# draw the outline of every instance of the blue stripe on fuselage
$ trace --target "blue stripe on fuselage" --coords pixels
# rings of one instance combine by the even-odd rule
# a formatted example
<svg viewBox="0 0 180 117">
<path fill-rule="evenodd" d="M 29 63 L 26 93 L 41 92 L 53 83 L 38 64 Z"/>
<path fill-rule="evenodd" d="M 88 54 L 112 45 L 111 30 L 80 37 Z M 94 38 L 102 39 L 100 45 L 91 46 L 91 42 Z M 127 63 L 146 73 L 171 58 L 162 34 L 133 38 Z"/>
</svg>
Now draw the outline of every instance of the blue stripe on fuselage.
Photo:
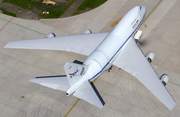
<svg viewBox="0 0 180 117">
<path fill-rule="evenodd" d="M 91 81 L 99 75 L 105 68 L 110 62 L 114 57 L 120 50 L 130 38 L 138 28 L 142 22 L 144 18 L 145 14 L 144 15 L 141 21 L 134 31 L 133 32 L 121 46 L 117 51 L 107 63 L 102 69 L 100 72 L 99 72 L 94 76 L 90 79 L 88 80 Z"/>
</svg>

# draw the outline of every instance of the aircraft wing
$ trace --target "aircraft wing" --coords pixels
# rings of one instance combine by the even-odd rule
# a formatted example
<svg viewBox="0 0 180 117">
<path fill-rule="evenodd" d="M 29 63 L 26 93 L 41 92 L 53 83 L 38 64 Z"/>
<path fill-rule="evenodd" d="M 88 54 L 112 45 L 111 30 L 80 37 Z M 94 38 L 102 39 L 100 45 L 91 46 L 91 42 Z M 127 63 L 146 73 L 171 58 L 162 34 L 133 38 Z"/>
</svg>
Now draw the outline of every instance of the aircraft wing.
<svg viewBox="0 0 180 117">
<path fill-rule="evenodd" d="M 152 67 L 149 63 L 140 49 L 137 45 L 132 37 L 131 37 L 124 46 L 115 60 L 113 64 L 118 67 L 133 75 L 135 77 L 147 88 L 170 110 L 172 110 L 176 103 L 175 101 L 167 90 L 163 85 L 159 79 L 159 78 L 155 72 Z"/>
<path fill-rule="evenodd" d="M 45 86 L 53 89 L 65 91 L 66 92 L 67 91 L 69 87 L 69 83 L 65 74 L 63 77 L 63 75 L 61 76 L 52 76 L 38 77 L 34 78 L 36 79 L 32 79 L 29 81 Z"/>
<path fill-rule="evenodd" d="M 97 33 L 89 34 L 73 35 L 57 37 L 49 38 L 35 39 L 25 40 L 11 41 L 4 47 L 7 48 L 13 48 L 30 49 L 37 49 L 54 50 L 62 50 L 76 53 L 88 56 L 91 52 L 95 51 L 94 50 L 102 41 L 108 34 L 108 32 L 104 32 L 106 33 Z"/>
<path fill-rule="evenodd" d="M 84 82 L 83 85 L 78 88 L 73 95 L 90 103 L 93 105 L 94 105 L 102 109 L 105 103 L 98 92 L 93 83 L 88 81 L 88 80 Z"/>
</svg>

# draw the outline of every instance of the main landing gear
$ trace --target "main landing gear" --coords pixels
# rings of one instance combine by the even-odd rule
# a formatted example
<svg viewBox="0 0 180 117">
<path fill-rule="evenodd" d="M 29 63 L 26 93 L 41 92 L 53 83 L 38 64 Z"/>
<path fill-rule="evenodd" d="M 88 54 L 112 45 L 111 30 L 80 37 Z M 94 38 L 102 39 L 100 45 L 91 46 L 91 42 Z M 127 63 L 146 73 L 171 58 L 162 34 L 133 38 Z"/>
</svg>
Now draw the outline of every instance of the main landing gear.
<svg viewBox="0 0 180 117">
<path fill-rule="evenodd" d="M 109 72 L 108 73 L 111 71 L 113 66 L 112 66 L 107 70 L 105 70 Z M 121 68 L 118 69 L 121 70 Z"/>
<path fill-rule="evenodd" d="M 111 71 L 113 66 L 112 66 L 107 70 L 105 70 L 109 72 L 108 73 Z"/>
</svg>

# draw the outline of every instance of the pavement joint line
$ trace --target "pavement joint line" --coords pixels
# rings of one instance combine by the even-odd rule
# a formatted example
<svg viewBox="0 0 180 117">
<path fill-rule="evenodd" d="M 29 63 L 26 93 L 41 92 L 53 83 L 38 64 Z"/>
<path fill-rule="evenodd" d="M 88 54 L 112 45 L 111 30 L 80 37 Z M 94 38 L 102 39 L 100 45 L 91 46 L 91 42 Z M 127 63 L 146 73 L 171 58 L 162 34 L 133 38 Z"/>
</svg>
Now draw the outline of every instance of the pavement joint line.
<svg viewBox="0 0 180 117">
<path fill-rule="evenodd" d="M 21 27 L 29 30 L 37 33 L 45 36 L 47 34 L 44 34 L 40 32 L 34 30 L 21 25 L 13 22 L 11 22 L 9 23 L 12 23 L 13 24 Z M 8 21 L 9 22 L 9 21 L 5 19 L 0 17 L 1 20 Z M 14 17 L 13 16 L 13 18 L 14 18 Z M 1 30 L 0 29 L 0 31 L 1 31 Z"/>
<path fill-rule="evenodd" d="M 14 17 L 10 19 L 0 30 L 1 32 L 9 23 L 10 22 L 11 22 Z"/>
<path fill-rule="evenodd" d="M 67 116 L 76 105 L 80 100 L 79 98 L 75 103 L 66 114 L 64 117 L 68 117 Z M 94 83 L 98 78 L 98 77 L 92 82 Z"/>
<path fill-rule="evenodd" d="M 180 85 L 172 82 L 170 80 L 169 83 L 173 84 L 180 87 Z"/>
<path fill-rule="evenodd" d="M 159 2 L 153 9 L 146 17 L 142 22 L 142 23 L 151 15 L 149 14 L 153 14 L 152 13 L 162 1 L 162 0 L 159 1 Z M 80 100 L 79 98 L 75 103 L 66 114 L 64 117 L 66 117 L 71 111 Z M 94 83 L 98 78 L 97 78 L 92 82 Z M 175 83 L 170 82 L 170 83 L 175 84 Z M 180 86 L 179 84 L 178 86 Z M 176 83 L 176 85 L 177 85 L 177 84 Z"/>
</svg>

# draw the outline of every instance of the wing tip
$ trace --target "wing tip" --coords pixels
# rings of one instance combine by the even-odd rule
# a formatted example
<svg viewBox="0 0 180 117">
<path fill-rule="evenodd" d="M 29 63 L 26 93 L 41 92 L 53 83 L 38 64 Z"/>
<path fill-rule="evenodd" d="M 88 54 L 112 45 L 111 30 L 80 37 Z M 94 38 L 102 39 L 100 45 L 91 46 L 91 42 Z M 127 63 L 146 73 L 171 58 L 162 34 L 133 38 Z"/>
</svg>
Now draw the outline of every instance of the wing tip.
<svg viewBox="0 0 180 117">
<path fill-rule="evenodd" d="M 170 105 L 167 106 L 167 107 L 170 111 L 173 110 L 176 104 L 175 100 L 174 103 Z"/>
<path fill-rule="evenodd" d="M 10 48 L 7 43 L 4 47 L 5 48 Z"/>
</svg>

